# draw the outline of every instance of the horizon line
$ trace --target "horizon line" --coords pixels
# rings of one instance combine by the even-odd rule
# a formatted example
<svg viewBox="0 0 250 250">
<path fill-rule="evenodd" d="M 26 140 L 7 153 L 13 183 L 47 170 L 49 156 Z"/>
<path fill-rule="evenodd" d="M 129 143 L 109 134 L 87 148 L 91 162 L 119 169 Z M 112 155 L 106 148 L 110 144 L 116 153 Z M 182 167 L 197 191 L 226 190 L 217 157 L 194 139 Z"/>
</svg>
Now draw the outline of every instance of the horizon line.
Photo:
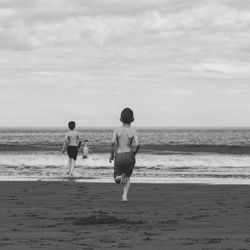
<svg viewBox="0 0 250 250">
<path fill-rule="evenodd" d="M 195 129 L 210 129 L 208 128 L 215 129 L 224 129 L 226 128 L 231 129 L 235 128 L 242 129 L 250 129 L 250 124 L 249 126 L 245 126 L 240 125 L 236 126 L 132 126 L 139 129 L 149 128 L 147 129 L 188 129 L 186 128 Z M 54 126 L 0 126 L 0 129 L 19 129 L 17 128 L 24 129 L 30 128 L 37 129 L 47 129 L 51 128 L 62 129 L 67 128 L 67 126 L 58 126 L 52 125 Z M 87 129 L 110 128 L 115 128 L 118 126 L 77 126 L 77 128 L 82 129 Z"/>
</svg>

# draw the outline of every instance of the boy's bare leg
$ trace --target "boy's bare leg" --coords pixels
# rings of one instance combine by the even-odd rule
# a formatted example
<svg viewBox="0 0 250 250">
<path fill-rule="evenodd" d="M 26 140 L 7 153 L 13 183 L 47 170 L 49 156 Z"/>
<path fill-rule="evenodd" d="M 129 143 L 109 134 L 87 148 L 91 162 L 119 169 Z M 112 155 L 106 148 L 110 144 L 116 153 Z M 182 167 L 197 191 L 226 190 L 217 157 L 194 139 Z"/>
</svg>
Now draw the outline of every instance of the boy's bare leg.
<svg viewBox="0 0 250 250">
<path fill-rule="evenodd" d="M 68 160 L 68 169 L 67 174 L 70 174 L 71 167 L 71 163 L 72 159 L 70 157 Z"/>
<path fill-rule="evenodd" d="M 126 177 L 126 184 L 124 184 L 123 189 L 122 201 L 128 201 L 127 198 L 128 193 L 130 185 L 130 177 Z"/>
<path fill-rule="evenodd" d="M 76 161 L 72 159 L 71 164 L 70 172 L 70 176 L 73 176 L 74 166 L 75 168 L 75 163 Z"/>
<path fill-rule="evenodd" d="M 122 184 L 126 184 L 127 182 L 127 177 L 125 173 L 124 172 L 121 176 L 121 182 Z"/>
</svg>

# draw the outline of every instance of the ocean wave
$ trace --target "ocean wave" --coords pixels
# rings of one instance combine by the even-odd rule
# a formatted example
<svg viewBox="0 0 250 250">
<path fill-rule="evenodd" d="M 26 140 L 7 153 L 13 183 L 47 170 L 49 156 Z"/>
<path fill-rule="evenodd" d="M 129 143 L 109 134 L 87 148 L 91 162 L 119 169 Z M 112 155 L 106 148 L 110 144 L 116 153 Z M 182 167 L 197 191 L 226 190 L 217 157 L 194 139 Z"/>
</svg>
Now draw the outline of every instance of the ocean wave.
<svg viewBox="0 0 250 250">
<path fill-rule="evenodd" d="M 250 183 L 250 172 L 249 168 L 250 156 L 246 155 L 207 154 L 175 155 L 138 154 L 136 165 L 132 176 L 132 180 L 139 180 L 143 182 L 168 182 L 197 183 L 201 182 L 208 183 Z M 68 156 L 64 155 L 28 153 L 12 153 L 0 154 L 0 179 L 12 180 L 20 178 L 37 179 L 37 180 L 44 179 L 67 180 L 68 165 L 67 167 Z M 109 182 L 113 182 L 113 164 L 109 163 L 107 154 L 96 154 L 85 160 L 78 158 L 76 164 L 74 174 L 77 179 L 85 181 L 87 179 L 105 180 Z"/>
<path fill-rule="evenodd" d="M 140 152 L 145 154 L 160 155 L 191 155 L 195 153 L 212 153 L 236 155 L 250 155 L 250 129 L 227 128 L 223 129 L 209 128 L 198 129 L 186 128 L 181 129 L 175 128 L 139 128 L 137 129 L 141 144 Z M 13 129 L 0 129 L 0 152 L 6 153 L 11 152 L 39 153 L 42 152 L 48 154 L 59 154 L 61 151 L 64 138 L 67 130 L 60 128 L 15 128 Z M 109 153 L 110 149 L 110 142 L 112 135 L 112 128 L 78 128 L 82 139 L 88 139 L 90 148 L 97 154 L 102 153 Z"/>
<path fill-rule="evenodd" d="M 144 153 L 163 154 L 180 154 L 205 153 L 210 153 L 229 154 L 250 155 L 250 146 L 228 145 L 221 145 L 201 144 L 166 144 L 162 145 L 142 145 L 142 150 Z"/>
<path fill-rule="evenodd" d="M 145 145 L 141 145 L 140 149 L 140 153 L 162 155 L 185 154 L 189 155 L 195 153 L 215 153 L 222 154 L 243 155 L 250 155 L 250 146 L 230 145 L 221 145 L 199 144 L 159 144 L 161 145 L 153 144 L 147 144 Z M 14 144 L 16 145 L 8 144 L 0 144 L 0 152 L 38 152 L 36 153 L 43 152 L 47 152 L 51 154 L 57 154 L 61 152 L 62 145 L 58 144 L 48 144 L 44 145 L 30 144 Z M 110 146 L 102 144 L 103 145 L 93 145 L 90 149 L 95 153 L 110 153 Z M 82 152 L 80 148 L 79 153 Z"/>
</svg>

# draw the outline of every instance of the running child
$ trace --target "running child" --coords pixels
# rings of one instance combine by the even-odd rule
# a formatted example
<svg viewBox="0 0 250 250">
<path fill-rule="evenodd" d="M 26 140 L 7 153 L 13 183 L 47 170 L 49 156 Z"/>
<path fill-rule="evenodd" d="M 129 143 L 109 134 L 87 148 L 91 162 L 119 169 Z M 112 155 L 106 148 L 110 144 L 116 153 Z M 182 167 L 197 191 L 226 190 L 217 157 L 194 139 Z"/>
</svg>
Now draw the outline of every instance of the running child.
<svg viewBox="0 0 250 250">
<path fill-rule="evenodd" d="M 79 132 L 78 132 L 74 130 L 76 125 L 74 121 L 70 121 L 68 124 L 69 131 L 65 136 L 62 152 L 63 154 L 67 149 L 68 157 L 69 157 L 68 162 L 68 170 L 67 174 L 71 177 L 73 177 L 73 173 L 77 157 L 78 153 L 78 147 L 79 147 L 81 143 L 80 136 Z"/>
<path fill-rule="evenodd" d="M 139 149 L 139 139 L 135 129 L 131 128 L 131 124 L 134 120 L 133 112 L 130 108 L 126 108 L 121 112 L 121 116 L 120 120 L 123 124 L 122 126 L 114 130 L 112 139 L 111 144 L 111 151 L 110 162 L 114 161 L 114 178 L 116 183 L 123 183 L 123 188 L 122 201 L 128 201 L 127 197 L 130 185 L 130 177 L 132 174 L 135 164 L 135 156 Z"/>
</svg>

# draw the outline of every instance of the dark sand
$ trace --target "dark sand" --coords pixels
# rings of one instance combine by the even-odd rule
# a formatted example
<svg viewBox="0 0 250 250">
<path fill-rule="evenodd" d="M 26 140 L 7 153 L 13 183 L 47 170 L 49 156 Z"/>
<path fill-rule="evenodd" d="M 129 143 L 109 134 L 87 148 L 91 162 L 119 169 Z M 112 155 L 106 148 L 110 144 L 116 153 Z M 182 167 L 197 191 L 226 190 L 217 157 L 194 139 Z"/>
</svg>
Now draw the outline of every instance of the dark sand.
<svg viewBox="0 0 250 250">
<path fill-rule="evenodd" d="M 129 196 L 129 203 L 120 203 L 121 193 L 121 186 L 113 184 L 97 184 L 66 182 L 0 182 L 0 249 L 65 249 L 69 250 L 74 249 L 179 249 L 250 249 L 250 186 L 222 186 L 170 184 L 132 184 Z"/>
</svg>

